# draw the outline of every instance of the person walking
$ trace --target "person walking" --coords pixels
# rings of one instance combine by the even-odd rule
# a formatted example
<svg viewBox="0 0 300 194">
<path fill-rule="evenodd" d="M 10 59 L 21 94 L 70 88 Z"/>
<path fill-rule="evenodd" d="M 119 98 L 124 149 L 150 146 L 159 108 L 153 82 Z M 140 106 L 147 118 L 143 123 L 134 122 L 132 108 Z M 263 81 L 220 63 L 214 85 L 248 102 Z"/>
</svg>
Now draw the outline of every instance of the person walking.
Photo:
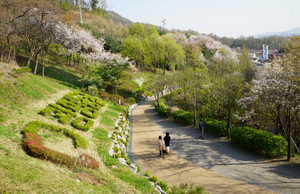
<svg viewBox="0 0 300 194">
<path fill-rule="evenodd" d="M 200 134 L 199 139 L 204 139 L 204 131 L 205 125 L 200 118 L 199 129 L 199 133 L 201 133 L 201 136 Z"/>
<path fill-rule="evenodd" d="M 164 158 L 165 147 L 165 143 L 161 136 L 159 136 L 158 146 L 160 154 L 159 156 L 161 156 L 161 154 Z"/>
<path fill-rule="evenodd" d="M 171 138 L 169 135 L 169 132 L 167 132 L 165 138 L 164 136 L 164 140 L 166 148 L 166 154 L 169 154 L 170 150 L 169 150 Z"/>
</svg>

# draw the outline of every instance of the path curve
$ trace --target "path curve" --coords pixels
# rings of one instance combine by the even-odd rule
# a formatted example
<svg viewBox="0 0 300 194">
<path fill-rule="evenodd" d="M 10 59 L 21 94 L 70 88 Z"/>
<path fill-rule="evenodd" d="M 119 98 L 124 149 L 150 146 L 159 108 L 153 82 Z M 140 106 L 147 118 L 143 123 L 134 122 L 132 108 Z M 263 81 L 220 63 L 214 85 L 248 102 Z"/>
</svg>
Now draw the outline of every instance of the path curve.
<svg viewBox="0 0 300 194">
<path fill-rule="evenodd" d="M 146 102 L 133 110 L 132 115 L 132 127 L 133 131 L 132 140 L 132 154 L 136 164 L 141 166 L 142 171 L 149 170 L 151 174 L 155 175 L 170 185 L 178 185 L 181 183 L 193 183 L 204 186 L 209 193 L 264 193 L 300 193 L 300 170 L 299 166 L 286 165 L 284 161 L 268 160 L 254 154 L 248 153 L 225 140 L 206 134 L 205 140 L 197 139 L 198 134 L 196 129 L 192 127 L 186 127 L 162 118 L 155 113 L 154 108 L 154 100 Z M 161 158 L 158 156 L 157 139 L 159 135 L 163 135 L 168 131 L 172 139 L 171 144 L 171 154 Z"/>
</svg>

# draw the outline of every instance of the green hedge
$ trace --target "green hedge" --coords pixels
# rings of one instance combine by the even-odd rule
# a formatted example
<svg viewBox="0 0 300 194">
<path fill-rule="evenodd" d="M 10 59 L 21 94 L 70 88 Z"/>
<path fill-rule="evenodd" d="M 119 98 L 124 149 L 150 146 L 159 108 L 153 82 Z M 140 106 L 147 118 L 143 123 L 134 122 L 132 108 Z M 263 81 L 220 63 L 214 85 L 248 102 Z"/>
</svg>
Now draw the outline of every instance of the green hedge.
<svg viewBox="0 0 300 194">
<path fill-rule="evenodd" d="M 193 113 L 182 110 L 180 110 L 172 112 L 172 117 L 174 120 L 175 121 L 182 124 L 188 125 L 192 125 L 194 121 L 194 115 Z"/>
<path fill-rule="evenodd" d="M 59 111 L 63 113 L 71 115 L 72 117 L 76 117 L 78 115 L 75 113 L 70 109 L 66 109 L 62 107 L 52 103 L 50 103 L 49 106 L 54 108 Z"/>
<path fill-rule="evenodd" d="M 167 107 L 166 109 L 166 105 L 164 104 L 164 100 L 160 100 L 159 103 L 160 101 L 159 105 L 160 105 L 158 108 L 157 102 L 153 105 L 155 105 L 155 109 L 159 114 L 160 115 L 166 118 L 168 118 L 170 115 L 170 111 Z"/>
<path fill-rule="evenodd" d="M 56 113 L 57 111 L 58 110 L 53 107 L 47 106 L 47 107 L 41 110 L 40 113 L 40 114 L 44 116 L 48 116 L 52 114 L 50 113 Z"/>
<path fill-rule="evenodd" d="M 64 133 L 66 136 L 71 138 L 72 140 L 73 138 L 74 143 L 74 145 L 77 149 L 77 147 L 87 148 L 87 144 L 84 138 L 83 138 L 78 134 L 73 131 L 72 131 L 68 129 L 64 129 Z"/>
<path fill-rule="evenodd" d="M 100 110 L 102 106 L 94 102 L 91 102 L 87 104 L 87 106 L 92 108 L 96 110 Z"/>
<path fill-rule="evenodd" d="M 92 108 L 88 107 L 84 107 L 81 112 L 81 114 L 87 117 L 94 119 L 98 117 L 99 113 L 98 111 Z"/>
<path fill-rule="evenodd" d="M 57 101 L 57 105 L 58 104 L 67 109 L 70 109 L 74 112 L 78 112 L 81 108 L 82 107 L 71 102 L 66 100 L 67 99 L 61 99 Z"/>
<path fill-rule="evenodd" d="M 63 131 L 64 134 L 68 137 L 72 138 L 74 143 L 74 146 L 77 147 L 81 147 L 86 148 L 87 146 L 85 139 L 83 138 L 78 134 L 73 132 L 68 129 L 64 128 L 61 128 L 58 126 L 50 124 L 48 124 L 38 121 L 32 121 L 26 125 L 23 131 L 24 134 L 29 133 L 35 134 L 37 135 L 39 130 L 42 129 L 46 129 L 52 131 L 59 132 Z"/>
<path fill-rule="evenodd" d="M 221 136 L 227 136 L 227 123 L 224 121 L 219 121 L 215 119 L 209 118 L 205 118 L 201 120 L 204 122 L 205 126 L 205 130 L 206 130 L 214 134 Z"/>
<path fill-rule="evenodd" d="M 77 129 L 84 131 L 88 131 L 93 125 L 94 123 L 95 122 L 85 117 L 79 117 L 77 118 L 72 122 L 72 126 L 73 126 Z M 81 123 L 83 120 L 85 123 L 83 126 Z"/>
<path fill-rule="evenodd" d="M 281 136 L 274 135 L 266 131 L 259 130 L 248 127 L 237 127 L 233 129 L 232 129 L 230 133 L 231 140 L 235 143 L 242 146 L 250 149 L 256 152 L 267 155 L 267 156 L 274 157 L 282 155 L 286 155 L 287 146 L 287 142 L 285 138 Z"/>
</svg>

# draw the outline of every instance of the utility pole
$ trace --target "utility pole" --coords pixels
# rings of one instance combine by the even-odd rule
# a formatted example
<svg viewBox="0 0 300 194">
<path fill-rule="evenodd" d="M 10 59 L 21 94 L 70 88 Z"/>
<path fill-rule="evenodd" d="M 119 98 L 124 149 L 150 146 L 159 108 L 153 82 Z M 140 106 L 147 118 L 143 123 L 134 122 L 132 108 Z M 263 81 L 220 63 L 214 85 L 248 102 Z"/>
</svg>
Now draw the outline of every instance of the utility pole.
<svg viewBox="0 0 300 194">
<path fill-rule="evenodd" d="M 82 25 L 83 21 L 82 18 L 81 5 L 81 0 L 79 0 L 79 4 L 80 18 L 80 22 Z"/>
<path fill-rule="evenodd" d="M 167 20 L 163 18 L 162 20 L 163 26 L 163 30 L 164 32 L 164 27 L 166 23 Z"/>
</svg>

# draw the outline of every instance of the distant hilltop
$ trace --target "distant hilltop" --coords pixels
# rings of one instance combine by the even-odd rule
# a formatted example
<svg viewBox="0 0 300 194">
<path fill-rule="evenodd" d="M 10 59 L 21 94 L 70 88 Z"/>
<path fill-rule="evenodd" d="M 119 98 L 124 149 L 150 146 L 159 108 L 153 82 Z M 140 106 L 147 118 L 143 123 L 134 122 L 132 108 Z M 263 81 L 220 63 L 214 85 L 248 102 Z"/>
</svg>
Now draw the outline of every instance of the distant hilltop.
<svg viewBox="0 0 300 194">
<path fill-rule="evenodd" d="M 266 37 L 266 38 L 271 36 L 286 37 L 296 35 L 300 35 L 300 27 L 296 28 L 292 30 L 283 32 L 269 32 L 256 35 L 252 36 L 255 38 L 261 38 Z"/>
<path fill-rule="evenodd" d="M 130 26 L 133 22 L 128 19 L 123 17 L 117 13 L 113 11 L 108 11 L 109 19 L 113 20 L 114 23 L 118 23 L 120 22 L 121 24 L 126 26 Z"/>
</svg>

